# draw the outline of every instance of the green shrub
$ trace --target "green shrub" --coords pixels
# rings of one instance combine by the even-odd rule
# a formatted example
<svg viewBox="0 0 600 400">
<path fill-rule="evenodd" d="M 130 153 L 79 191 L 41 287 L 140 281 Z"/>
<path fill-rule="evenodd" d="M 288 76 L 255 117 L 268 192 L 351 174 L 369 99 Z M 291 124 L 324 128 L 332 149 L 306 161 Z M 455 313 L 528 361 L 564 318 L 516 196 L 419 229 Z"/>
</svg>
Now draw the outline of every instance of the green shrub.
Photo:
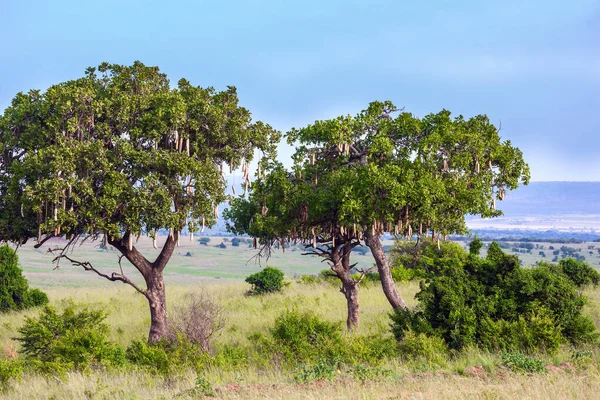
<svg viewBox="0 0 600 400">
<path fill-rule="evenodd" d="M 281 290 L 284 284 L 284 275 L 282 271 L 276 268 L 268 266 L 261 271 L 248 276 L 244 281 L 252 285 L 251 292 L 253 294 L 262 294 L 282 291 Z"/>
<path fill-rule="evenodd" d="M 542 361 L 533 357 L 530 357 L 520 353 L 505 353 L 502 357 L 502 365 L 508 368 L 514 372 L 525 373 L 541 373 L 547 371 Z"/>
<path fill-rule="evenodd" d="M 50 377 L 61 380 L 66 380 L 68 372 L 72 371 L 75 367 L 72 362 L 50 361 L 42 361 L 35 359 L 26 359 L 24 364 L 26 371 L 42 375 L 46 377 Z"/>
<path fill-rule="evenodd" d="M 219 367 L 225 369 L 230 369 L 242 367 L 248 365 L 248 349 L 243 347 L 234 346 L 226 344 L 216 350 L 214 355 L 211 361 L 211 364 Z"/>
<path fill-rule="evenodd" d="M 47 304 L 49 300 L 44 293 L 37 289 L 30 290 L 28 286 L 28 282 L 22 274 L 22 270 L 19 266 L 18 257 L 15 251 L 5 244 L 0 247 L 0 312 L 4 312 L 12 310 L 19 310 L 31 307 Z"/>
<path fill-rule="evenodd" d="M 398 344 L 399 352 L 404 359 L 415 360 L 419 362 L 424 362 L 435 365 L 441 365 L 445 362 L 448 351 L 447 346 L 443 339 L 435 336 L 428 336 L 423 333 L 416 333 L 411 330 L 409 330 L 404 336 L 403 340 Z"/>
<path fill-rule="evenodd" d="M 581 351 L 576 351 L 572 356 L 572 360 L 575 365 L 579 368 L 586 368 L 590 366 L 593 362 L 593 355 L 594 355 L 593 351 L 587 350 L 583 350 Z"/>
<path fill-rule="evenodd" d="M 583 261 L 579 261 L 572 258 L 568 258 L 559 261 L 559 265 L 562 269 L 562 272 L 566 274 L 579 288 L 587 285 L 597 285 L 600 281 L 600 273 Z"/>
<path fill-rule="evenodd" d="M 560 330 L 556 329 L 554 321 L 547 310 L 541 309 L 538 312 L 519 317 L 518 321 L 512 321 L 500 320 L 496 321 L 486 320 L 481 321 L 480 325 L 479 340 L 481 347 L 491 350 L 508 351 L 524 351 L 528 353 L 543 352 L 547 352 L 554 353 L 559 347 L 563 340 Z"/>
<path fill-rule="evenodd" d="M 23 362 L 17 359 L 0 359 L 0 390 L 7 387 L 11 379 L 17 379 L 21 378 L 24 369 Z"/>
<path fill-rule="evenodd" d="M 206 379 L 198 375 L 194 382 L 194 387 L 190 394 L 194 396 L 205 397 L 203 396 L 210 397 L 214 397 L 215 393 L 210 382 Z"/>
<path fill-rule="evenodd" d="M 276 319 L 274 327 L 270 329 L 271 338 L 274 346 L 274 350 L 281 354 L 283 358 L 294 363 L 303 362 L 311 362 L 321 358 L 331 359 L 338 358 L 343 352 L 342 330 L 340 324 L 323 321 L 311 313 L 300 313 L 297 311 L 289 311 Z"/>
<path fill-rule="evenodd" d="M 100 363 L 117 366 L 123 364 L 125 360 L 123 350 L 107 341 L 109 329 L 104 321 L 108 315 L 102 310 L 95 310 L 84 307 L 79 308 L 71 302 L 60 312 L 51 306 L 46 306 L 37 318 L 26 317 L 25 324 L 18 330 L 19 335 L 16 339 L 21 342 L 21 351 L 30 359 L 34 359 L 44 362 L 72 363 L 75 368 L 84 368 L 91 364 Z"/>
<path fill-rule="evenodd" d="M 398 356 L 398 347 L 393 337 L 385 336 L 378 334 L 368 336 L 363 336 L 355 335 L 343 336 L 345 343 L 346 349 L 343 355 L 344 362 L 353 364 L 362 363 L 366 363 L 371 365 L 375 365 L 387 358 Z"/>
<path fill-rule="evenodd" d="M 138 366 L 147 367 L 150 369 L 162 374 L 168 374 L 171 370 L 171 364 L 166 352 L 165 349 L 158 345 L 151 345 L 144 341 L 135 340 L 126 348 L 126 358 L 133 364 Z"/>
<path fill-rule="evenodd" d="M 562 342 L 579 343 L 591 343 L 598 339 L 592 319 L 580 314 L 586 301 L 571 276 L 581 276 L 586 274 L 574 273 L 570 276 L 558 265 L 542 263 L 530 269 L 521 268 L 517 257 L 505 254 L 496 242 L 490 245 L 485 259 L 462 250 L 463 254 L 453 251 L 442 257 L 429 257 L 426 279 L 421 284 L 421 291 L 415 296 L 421 302 L 416 310 L 400 310 L 392 313 L 392 331 L 398 340 L 403 340 L 407 330 L 443 338 L 450 348 L 459 349 L 474 345 L 490 350 L 519 351 L 523 352 L 542 351 L 555 352 Z M 427 248 L 422 248 L 422 254 L 431 254 Z M 586 271 L 580 266 L 570 271 Z"/>
<path fill-rule="evenodd" d="M 48 304 L 49 300 L 47 295 L 43 292 L 40 290 L 36 288 L 32 289 L 30 289 L 27 294 L 27 303 L 28 307 L 35 307 L 44 305 Z"/>
</svg>

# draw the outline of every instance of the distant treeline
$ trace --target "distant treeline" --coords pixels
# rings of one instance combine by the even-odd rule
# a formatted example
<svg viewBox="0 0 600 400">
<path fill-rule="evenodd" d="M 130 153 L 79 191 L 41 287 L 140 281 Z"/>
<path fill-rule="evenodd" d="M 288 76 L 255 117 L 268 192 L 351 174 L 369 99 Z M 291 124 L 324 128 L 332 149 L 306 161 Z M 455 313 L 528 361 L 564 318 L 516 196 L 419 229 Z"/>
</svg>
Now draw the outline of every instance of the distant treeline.
<svg viewBox="0 0 600 400">
<path fill-rule="evenodd" d="M 552 238 L 530 237 L 495 237 L 485 236 L 477 237 L 482 241 L 511 242 L 532 243 L 541 242 L 545 243 L 564 244 L 580 244 L 586 242 L 600 242 L 600 239 L 592 240 L 584 240 L 577 238 Z M 457 241 L 472 241 L 474 237 L 459 236 L 451 237 L 452 240 Z"/>
<path fill-rule="evenodd" d="M 510 230 L 471 230 L 471 237 L 465 236 L 451 236 L 452 240 L 463 241 L 470 241 L 473 237 L 477 237 L 484 241 L 501 241 L 524 242 L 542 242 L 562 244 L 575 244 L 587 242 L 600 242 L 600 234 L 595 232 L 567 232 L 555 230 L 539 231 L 532 232 L 531 230 Z"/>
</svg>

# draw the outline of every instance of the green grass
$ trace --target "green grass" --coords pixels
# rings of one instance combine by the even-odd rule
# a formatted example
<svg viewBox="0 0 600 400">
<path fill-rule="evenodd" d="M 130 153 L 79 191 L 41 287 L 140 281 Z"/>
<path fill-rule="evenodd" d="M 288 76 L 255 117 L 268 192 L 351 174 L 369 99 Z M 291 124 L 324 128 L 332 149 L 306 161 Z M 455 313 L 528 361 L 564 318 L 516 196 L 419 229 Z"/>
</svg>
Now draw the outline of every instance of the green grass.
<svg viewBox="0 0 600 400">
<path fill-rule="evenodd" d="M 386 359 L 376 366 L 345 367 L 334 371 L 332 380 L 303 383 L 294 378 L 299 374 L 275 363 L 241 368 L 223 368 L 211 367 L 201 372 L 201 377 L 212 385 L 217 397 L 229 399 L 254 398 L 288 399 L 457 398 L 503 399 L 522 398 L 538 399 L 555 398 L 596 398 L 600 390 L 600 345 L 576 349 L 565 346 L 555 355 L 535 355 L 548 367 L 545 373 L 531 375 L 515 373 L 502 366 L 502 355 L 471 349 L 452 356 L 434 367 L 418 360 Z M 315 273 L 325 267 L 318 259 L 300 255 L 300 251 L 286 251 L 284 258 L 280 253 L 268 262 L 284 270 L 291 283 L 282 293 L 263 296 L 245 296 L 249 286 L 239 279 L 259 270 L 260 266 L 246 262 L 255 252 L 242 247 L 222 249 L 183 242 L 166 270 L 167 301 L 170 308 L 182 302 L 185 294 L 191 291 L 203 291 L 213 297 L 224 309 L 227 324 L 216 339 L 216 345 L 250 346 L 249 335 L 258 332 L 267 333 L 277 317 L 286 310 L 312 311 L 323 320 L 345 323 L 346 301 L 336 286 L 326 284 L 302 285 L 295 282 L 292 276 L 303 273 Z M 54 306 L 66 299 L 105 307 L 109 313 L 107 321 L 111 328 L 110 339 L 125 347 L 134 339 L 146 340 L 149 324 L 147 300 L 125 284 L 109 282 L 65 264 L 58 271 L 52 271 L 51 257 L 26 246 L 18 252 L 26 275 L 34 287 L 45 288 Z M 71 371 L 63 381 L 29 373 L 18 381 L 12 382 L 9 390 L 0 393 L 0 398 L 61 399 L 97 399 L 198 398 L 198 392 L 192 392 L 198 373 L 188 370 L 166 377 L 160 377 L 143 370 L 93 370 L 85 373 Z M 379 286 L 373 283 L 360 288 L 361 325 L 357 335 L 374 335 L 391 336 L 388 315 L 390 307 Z M 18 350 L 18 343 L 13 340 L 25 317 L 37 315 L 39 309 L 0 315 L 0 358 L 8 356 Z M 88 260 L 108 272 L 116 267 L 116 253 L 99 251 L 86 243 L 73 257 Z M 584 311 L 600 326 L 600 288 L 585 290 L 589 300 Z M 416 282 L 399 285 L 400 291 L 411 307 L 415 305 L 414 294 L 419 290 Z M 141 240 L 139 245 L 145 254 L 155 254 L 150 242 Z M 356 259 L 370 264 L 370 254 L 363 257 L 356 255 Z M 127 274 L 136 276 L 131 267 L 126 267 Z M 193 253 L 193 257 L 186 257 L 187 250 Z M 213 238 L 212 245 L 221 243 Z"/>
</svg>

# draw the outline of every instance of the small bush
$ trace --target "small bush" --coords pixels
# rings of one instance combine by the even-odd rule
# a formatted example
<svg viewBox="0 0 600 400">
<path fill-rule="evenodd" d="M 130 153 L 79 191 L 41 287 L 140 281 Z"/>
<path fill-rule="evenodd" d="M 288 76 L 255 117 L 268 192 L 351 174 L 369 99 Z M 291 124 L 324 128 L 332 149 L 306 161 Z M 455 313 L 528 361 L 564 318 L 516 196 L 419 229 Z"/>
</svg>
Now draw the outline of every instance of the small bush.
<svg viewBox="0 0 600 400">
<path fill-rule="evenodd" d="M 27 303 L 28 307 L 35 307 L 44 305 L 48 304 L 49 300 L 47 294 L 38 289 L 34 288 L 34 289 L 29 290 L 27 294 Z"/>
<path fill-rule="evenodd" d="M 338 358 L 343 352 L 343 342 L 341 334 L 342 330 L 340 324 L 323 321 L 311 313 L 300 313 L 296 311 L 290 311 L 277 318 L 273 327 L 270 331 L 271 337 L 273 341 L 273 350 L 281 354 L 283 358 L 294 363 L 303 362 L 312 362 L 321 358 L 331 359 Z"/>
<path fill-rule="evenodd" d="M 0 390 L 7 387 L 10 381 L 21 378 L 24 369 L 22 361 L 17 359 L 0 359 Z"/>
<path fill-rule="evenodd" d="M 210 397 L 214 397 L 215 393 L 210 382 L 206 379 L 198 375 L 194 382 L 194 387 L 190 394 L 194 396 L 198 396 L 203 397 L 203 396 Z"/>
<path fill-rule="evenodd" d="M 416 333 L 411 330 L 405 334 L 403 339 L 398 345 L 400 354 L 406 359 L 410 359 L 435 365 L 441 365 L 445 362 L 448 351 L 447 346 L 443 339 L 435 336 L 428 336 L 422 333 Z"/>
<path fill-rule="evenodd" d="M 480 335 L 479 340 L 481 346 L 489 350 L 510 351 L 524 351 L 528 353 L 543 352 L 553 353 L 557 351 L 563 340 L 560 330 L 556 329 L 555 323 L 547 310 L 541 309 L 529 315 L 519 317 L 517 321 L 510 322 L 505 320 L 493 321 L 489 320 L 483 321 L 480 326 Z"/>
<path fill-rule="evenodd" d="M 600 281 L 600 273 L 583 261 L 579 261 L 572 258 L 568 258 L 559 261 L 559 265 L 562 269 L 562 273 L 566 274 L 579 288 L 589 285 L 597 286 Z"/>
<path fill-rule="evenodd" d="M 508 368 L 514 372 L 523 373 L 542 373 L 546 371 L 544 364 L 542 361 L 533 357 L 530 357 L 520 353 L 505 353 L 502 357 L 502 365 Z"/>
<path fill-rule="evenodd" d="M 47 362 L 72 363 L 75 368 L 84 368 L 91 364 L 100 363 L 117 366 L 122 364 L 125 360 L 123 351 L 113 344 L 107 341 L 109 327 L 103 322 L 108 315 L 102 310 L 95 310 L 84 307 L 78 307 L 70 301 L 61 312 L 50 306 L 46 306 L 38 318 L 26 317 L 25 323 L 18 331 L 20 335 L 16 339 L 21 342 L 21 350 L 27 358 Z"/>
<path fill-rule="evenodd" d="M 44 305 L 48 303 L 48 298 L 44 293 L 37 289 L 29 289 L 28 283 L 21 270 L 16 252 L 7 245 L 2 245 L 0 248 L 0 313 L 15 310 L 20 310 L 36 306 Z"/>
<path fill-rule="evenodd" d="M 276 292 L 280 292 L 284 284 L 284 275 L 282 271 L 276 268 L 268 266 L 261 271 L 246 277 L 245 282 L 250 284 L 252 287 L 249 293 L 258 295 L 262 294 Z"/>
<path fill-rule="evenodd" d="M 249 356 L 248 355 L 248 349 L 244 347 L 233 346 L 228 344 L 226 344 L 221 347 L 216 349 L 215 353 L 211 361 L 211 365 L 217 366 L 223 369 L 227 369 L 228 370 L 241 367 L 247 365 Z"/>
<path fill-rule="evenodd" d="M 210 296 L 202 292 L 196 292 L 194 293 L 188 293 L 184 298 L 184 303 L 174 307 L 171 316 L 171 325 L 175 335 L 182 336 L 191 343 L 199 346 L 202 351 L 208 352 L 211 350 L 212 342 L 217 334 L 222 330 L 225 324 L 225 320 L 222 307 L 215 302 Z"/>
<path fill-rule="evenodd" d="M 152 370 L 165 375 L 171 372 L 171 364 L 164 348 L 158 345 L 151 345 L 143 341 L 135 340 L 127 347 L 126 354 L 126 358 L 132 363 L 139 366 L 146 367 Z"/>
<path fill-rule="evenodd" d="M 579 351 L 575 352 L 572 356 L 572 360 L 575 365 L 579 368 L 585 368 L 592 364 L 593 360 L 593 355 L 594 355 L 593 351 L 588 351 L 590 350 L 584 351 Z"/>
</svg>

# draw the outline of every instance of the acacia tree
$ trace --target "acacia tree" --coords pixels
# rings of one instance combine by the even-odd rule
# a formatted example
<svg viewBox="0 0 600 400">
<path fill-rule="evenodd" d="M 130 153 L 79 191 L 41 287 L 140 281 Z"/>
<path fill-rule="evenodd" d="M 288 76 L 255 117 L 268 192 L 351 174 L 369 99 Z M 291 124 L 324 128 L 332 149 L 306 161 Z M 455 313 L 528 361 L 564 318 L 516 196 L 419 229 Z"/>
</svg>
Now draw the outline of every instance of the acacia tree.
<svg viewBox="0 0 600 400">
<path fill-rule="evenodd" d="M 340 290 L 345 296 L 347 303 L 347 326 L 350 331 L 359 327 L 359 294 L 358 287 L 364 276 L 370 270 L 361 270 L 359 277 L 353 277 L 351 273 L 357 264 L 351 264 L 351 250 L 360 244 L 356 236 L 339 225 L 340 206 L 346 183 L 353 171 L 340 169 L 326 175 L 317 182 L 303 178 L 301 173 L 297 175 L 285 169 L 279 162 L 269 162 L 264 165 L 263 177 L 256 180 L 253 184 L 248 198 L 241 196 L 231 201 L 231 208 L 225 211 L 224 216 L 228 221 L 227 228 L 236 234 L 248 234 L 257 238 L 261 245 L 261 252 L 258 256 L 269 256 L 272 247 L 278 247 L 285 251 L 286 243 L 298 243 L 304 246 L 306 252 L 302 255 L 315 255 L 321 257 L 329 265 L 332 275 L 338 278 L 341 284 Z"/>
<path fill-rule="evenodd" d="M 465 215 L 474 214 L 492 218 L 503 214 L 495 208 L 496 200 L 503 200 L 506 192 L 529 182 L 529 170 L 520 151 L 508 141 L 501 141 L 498 130 L 486 116 L 479 115 L 467 120 L 462 117 L 452 118 L 447 110 L 418 119 L 408 112 L 399 112 L 391 102 L 375 102 L 355 117 L 347 116 L 317 122 L 301 129 L 294 129 L 288 133 L 288 141 L 296 146 L 292 176 L 308 184 L 317 193 L 337 192 L 329 196 L 337 202 L 326 209 L 302 200 L 311 198 L 305 194 L 298 196 L 296 210 L 305 209 L 310 218 L 329 211 L 329 219 L 324 231 L 313 232 L 315 236 L 330 240 L 342 233 L 354 242 L 364 243 L 370 248 L 379 273 L 383 291 L 393 308 L 405 308 L 406 304 L 395 286 L 381 242 L 381 234 L 388 233 L 409 237 L 430 234 L 435 241 L 449 234 L 466 232 Z M 339 176 L 341 184 L 335 187 L 329 184 L 332 176 Z M 288 230 L 272 230 L 275 236 L 287 235 Z M 250 210 L 247 204 L 234 203 L 235 206 Z M 264 231 L 258 230 L 259 236 L 265 236 Z M 253 201 L 261 202 L 260 196 Z"/>
<path fill-rule="evenodd" d="M 250 112 L 239 105 L 236 90 L 233 86 L 223 91 L 193 86 L 182 78 L 176 88 L 170 88 L 168 78 L 155 67 L 147 67 L 137 61 L 131 67 L 104 63 L 97 68 L 89 68 L 84 77 L 52 86 L 46 92 L 34 91 L 18 94 L 0 118 L 0 240 L 22 244 L 31 238 L 37 238 L 37 247 L 54 237 L 65 237 L 68 244 L 59 250 L 54 261 L 58 265 L 63 258 L 109 280 L 127 283 L 148 299 L 151 315 L 149 342 L 157 342 L 168 334 L 168 329 L 163 271 L 180 239 L 180 232 L 186 227 L 193 240 L 193 232 L 213 224 L 218 212 L 217 205 L 226 199 L 223 164 L 236 168 L 252 159 L 255 149 L 260 148 L 266 156 L 271 156 L 279 134 L 270 127 L 260 122 L 252 122 Z M 81 239 L 102 239 L 120 252 L 119 267 L 124 256 L 144 278 L 146 288 L 140 287 L 120 270 L 109 274 L 101 272 L 88 262 L 74 260 L 66 251 Z M 156 258 L 150 260 L 135 247 L 134 238 L 144 234 L 152 236 L 156 249 L 158 232 L 163 229 L 170 232 Z"/>
</svg>

